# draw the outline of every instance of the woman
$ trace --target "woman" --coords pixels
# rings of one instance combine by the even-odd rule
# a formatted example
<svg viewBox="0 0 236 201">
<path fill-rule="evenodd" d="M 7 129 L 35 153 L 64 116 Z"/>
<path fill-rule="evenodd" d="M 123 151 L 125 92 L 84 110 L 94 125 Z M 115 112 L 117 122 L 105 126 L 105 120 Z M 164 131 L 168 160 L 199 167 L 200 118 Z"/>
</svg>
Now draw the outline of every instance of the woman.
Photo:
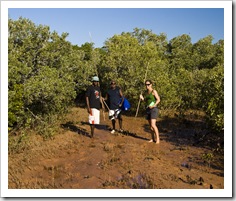
<svg viewBox="0 0 236 201">
<path fill-rule="evenodd" d="M 148 142 L 153 142 L 157 144 L 161 143 L 160 142 L 158 129 L 156 125 L 156 121 L 158 113 L 158 110 L 157 105 L 159 104 L 160 100 L 160 98 L 157 92 L 157 91 L 152 88 L 152 83 L 150 80 L 146 80 L 145 82 L 146 90 L 144 97 L 141 93 L 140 98 L 141 100 L 146 102 L 146 107 L 147 119 L 149 123 L 150 127 L 153 132 L 152 133 L 152 139 Z"/>
</svg>

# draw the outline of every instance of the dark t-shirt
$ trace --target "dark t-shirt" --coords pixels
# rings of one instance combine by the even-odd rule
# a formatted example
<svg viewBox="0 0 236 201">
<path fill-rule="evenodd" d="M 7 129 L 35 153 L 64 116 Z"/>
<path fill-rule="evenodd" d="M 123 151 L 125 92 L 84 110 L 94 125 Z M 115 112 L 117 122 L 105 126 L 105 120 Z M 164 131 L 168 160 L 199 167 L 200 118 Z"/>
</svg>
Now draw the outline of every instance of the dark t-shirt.
<svg viewBox="0 0 236 201">
<path fill-rule="evenodd" d="M 93 86 L 89 86 L 87 89 L 86 93 L 86 97 L 90 98 L 89 99 L 90 108 L 93 108 L 100 109 L 101 105 L 100 104 L 100 98 L 101 94 L 100 87 L 95 86 L 91 85 Z"/>
<path fill-rule="evenodd" d="M 119 109 L 119 104 L 121 96 L 120 95 L 120 88 L 118 87 L 114 88 L 116 89 L 112 89 L 110 88 L 107 93 L 108 94 L 108 98 L 109 108 L 112 110 Z"/>
</svg>

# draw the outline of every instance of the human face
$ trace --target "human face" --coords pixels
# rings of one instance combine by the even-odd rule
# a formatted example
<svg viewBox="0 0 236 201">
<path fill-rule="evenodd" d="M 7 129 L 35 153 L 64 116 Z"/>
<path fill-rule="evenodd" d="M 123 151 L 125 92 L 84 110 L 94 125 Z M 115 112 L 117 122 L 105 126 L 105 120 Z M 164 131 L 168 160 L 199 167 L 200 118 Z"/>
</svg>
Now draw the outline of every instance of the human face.
<svg viewBox="0 0 236 201">
<path fill-rule="evenodd" d="M 145 86 L 148 88 L 152 85 L 150 84 L 152 83 L 148 82 L 144 84 L 146 85 Z"/>
<path fill-rule="evenodd" d="M 99 82 L 97 81 L 93 81 L 93 85 L 96 86 L 97 86 Z"/>
<path fill-rule="evenodd" d="M 114 81 L 110 83 L 111 87 L 114 88 L 115 88 L 116 84 Z"/>
</svg>

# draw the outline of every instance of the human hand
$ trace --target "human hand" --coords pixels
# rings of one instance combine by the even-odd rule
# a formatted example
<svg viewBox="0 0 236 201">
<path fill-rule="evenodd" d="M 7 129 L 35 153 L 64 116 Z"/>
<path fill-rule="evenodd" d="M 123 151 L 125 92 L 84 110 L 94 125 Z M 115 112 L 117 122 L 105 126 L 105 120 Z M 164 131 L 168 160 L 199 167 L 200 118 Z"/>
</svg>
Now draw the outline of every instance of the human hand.
<svg viewBox="0 0 236 201">
<path fill-rule="evenodd" d="M 143 100 L 144 100 L 144 98 L 142 94 L 140 94 L 140 99 Z"/>
</svg>

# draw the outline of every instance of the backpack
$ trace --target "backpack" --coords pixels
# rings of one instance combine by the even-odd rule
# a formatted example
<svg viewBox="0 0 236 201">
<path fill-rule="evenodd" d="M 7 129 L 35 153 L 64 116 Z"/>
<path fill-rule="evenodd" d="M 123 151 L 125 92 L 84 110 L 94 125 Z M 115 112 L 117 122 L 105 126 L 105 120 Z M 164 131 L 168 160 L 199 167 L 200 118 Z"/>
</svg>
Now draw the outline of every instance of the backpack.
<svg viewBox="0 0 236 201">
<path fill-rule="evenodd" d="M 131 107 L 131 106 L 128 100 L 124 97 L 124 99 L 123 103 L 121 107 L 122 110 L 126 111 L 130 109 Z M 120 100 L 121 103 L 122 99 L 122 97 Z"/>
</svg>

